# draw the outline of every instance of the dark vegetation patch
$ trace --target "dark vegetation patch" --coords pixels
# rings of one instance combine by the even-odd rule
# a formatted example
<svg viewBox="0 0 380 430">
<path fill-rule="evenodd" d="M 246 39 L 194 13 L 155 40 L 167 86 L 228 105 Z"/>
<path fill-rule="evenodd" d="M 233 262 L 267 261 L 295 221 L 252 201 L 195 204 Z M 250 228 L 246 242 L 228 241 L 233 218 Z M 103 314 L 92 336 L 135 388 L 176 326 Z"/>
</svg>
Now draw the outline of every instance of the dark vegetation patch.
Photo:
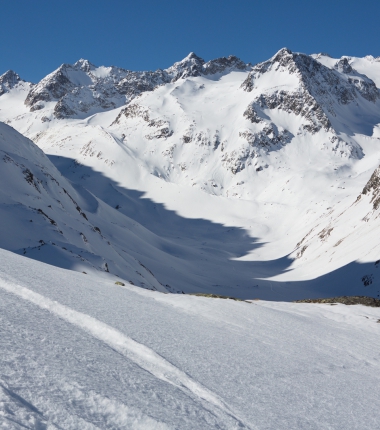
<svg viewBox="0 0 380 430">
<path fill-rule="evenodd" d="M 189 295 L 199 296 L 204 297 L 214 298 L 229 299 L 237 301 L 244 301 L 238 298 L 227 296 L 219 295 L 208 293 L 190 293 Z"/>
<path fill-rule="evenodd" d="M 294 303 L 317 303 L 334 304 L 339 303 L 347 305 L 354 305 L 359 304 L 372 307 L 380 307 L 380 300 L 371 297 L 363 296 L 342 296 L 338 297 L 329 298 L 313 299 L 308 299 L 298 300 Z"/>
</svg>

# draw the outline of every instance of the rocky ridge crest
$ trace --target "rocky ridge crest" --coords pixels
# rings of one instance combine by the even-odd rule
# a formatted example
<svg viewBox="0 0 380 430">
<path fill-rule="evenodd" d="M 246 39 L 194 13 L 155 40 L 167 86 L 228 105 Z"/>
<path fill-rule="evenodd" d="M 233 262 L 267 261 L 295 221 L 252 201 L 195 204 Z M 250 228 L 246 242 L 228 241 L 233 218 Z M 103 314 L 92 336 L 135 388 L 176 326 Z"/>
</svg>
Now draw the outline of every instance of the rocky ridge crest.
<svg viewBox="0 0 380 430">
<path fill-rule="evenodd" d="M 19 75 L 12 70 L 9 70 L 0 76 L 0 96 L 8 92 L 18 84 L 18 83 L 23 82 Z"/>
<path fill-rule="evenodd" d="M 128 103 L 143 92 L 152 91 L 159 86 L 192 76 L 208 76 L 233 70 L 247 70 L 251 67 L 234 56 L 224 57 L 206 62 L 195 54 L 191 53 L 184 59 L 165 70 L 147 71 L 137 72 L 115 67 L 97 67 L 88 61 L 82 59 L 72 65 L 68 64 L 63 64 L 55 71 L 47 76 L 31 89 L 25 101 L 26 105 L 30 107 L 31 111 L 42 109 L 46 102 L 57 101 L 53 115 L 58 119 L 89 115 L 98 111 L 113 109 Z"/>
<path fill-rule="evenodd" d="M 298 78 L 299 86 L 292 91 L 284 89 L 277 89 L 260 94 L 252 103 L 250 116 L 257 122 L 261 120 L 255 108 L 280 109 L 300 116 L 306 119 L 308 124 L 303 127 L 308 132 L 315 134 L 321 130 L 332 131 L 331 118 L 336 116 L 335 106 L 344 105 L 355 102 L 360 96 L 374 103 L 380 98 L 380 93 L 373 81 L 367 77 L 355 71 L 349 64 L 346 58 L 339 60 L 333 70 L 325 66 L 310 56 L 298 53 L 294 53 L 287 48 L 283 48 L 271 59 L 254 66 L 242 85 L 242 89 L 251 93 L 256 87 L 256 83 L 265 73 L 285 74 L 294 75 Z"/>
</svg>

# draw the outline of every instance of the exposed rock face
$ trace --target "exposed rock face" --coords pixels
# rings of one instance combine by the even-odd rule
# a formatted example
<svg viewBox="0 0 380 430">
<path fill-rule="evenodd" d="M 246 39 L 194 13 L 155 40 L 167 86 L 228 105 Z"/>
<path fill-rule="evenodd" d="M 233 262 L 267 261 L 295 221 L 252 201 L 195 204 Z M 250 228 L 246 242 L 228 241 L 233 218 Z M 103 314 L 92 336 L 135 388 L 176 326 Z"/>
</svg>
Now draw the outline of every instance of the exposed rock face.
<svg viewBox="0 0 380 430">
<path fill-rule="evenodd" d="M 257 133 L 253 133 L 249 131 L 241 132 L 240 131 L 239 136 L 245 139 L 252 147 L 272 149 L 277 145 L 282 145 L 290 142 L 291 138 L 293 137 L 288 130 L 279 130 L 276 125 L 272 123 L 264 127 L 263 130 Z"/>
<path fill-rule="evenodd" d="M 195 53 L 191 52 L 188 56 L 183 59 L 182 61 L 174 63 L 174 65 L 167 69 L 166 68 L 166 72 L 173 82 L 181 78 L 185 78 L 193 76 L 201 76 L 202 72 L 205 62 L 202 58 L 198 57 Z"/>
<path fill-rule="evenodd" d="M 285 111 L 288 113 L 293 113 L 306 119 L 309 122 L 303 128 L 310 133 L 315 134 L 323 128 L 324 130 L 329 131 L 331 127 L 331 123 L 321 107 L 307 92 L 289 92 L 281 90 L 271 94 L 261 94 L 252 104 L 251 109 L 254 110 L 256 104 L 262 109 L 280 109 Z"/>
<path fill-rule="evenodd" d="M 279 150 L 282 146 L 290 142 L 294 136 L 287 130 L 279 129 L 275 124 L 271 123 L 270 124 L 266 124 L 262 130 L 258 132 L 254 132 L 247 130 L 239 132 L 239 137 L 247 142 L 246 144 L 241 146 L 238 150 L 228 151 L 225 152 L 222 157 L 222 161 L 225 168 L 235 174 L 242 171 L 247 167 L 253 164 L 254 160 L 257 160 L 261 152 L 267 153 L 271 151 Z M 262 165 L 255 170 L 259 171 L 263 170 Z"/>
<path fill-rule="evenodd" d="M 334 68 L 340 72 L 341 73 L 343 73 L 348 74 L 353 72 L 353 70 L 349 63 L 347 58 L 342 58 L 335 64 Z"/>
<path fill-rule="evenodd" d="M 129 102 L 142 93 L 148 91 L 152 91 L 159 86 L 179 79 L 193 76 L 208 75 L 226 72 L 232 70 L 245 70 L 250 67 L 234 56 L 220 58 L 206 63 L 203 59 L 191 52 L 185 59 L 164 70 L 135 72 L 115 67 L 97 67 L 86 60 L 80 60 L 73 65 L 64 64 L 33 87 L 26 98 L 25 103 L 32 111 L 42 109 L 46 102 L 57 101 L 54 111 L 54 116 L 61 119 L 71 117 L 81 117 L 97 112 L 119 107 Z"/>
<path fill-rule="evenodd" d="M 71 67 L 67 65 L 62 65 L 59 69 L 45 77 L 41 82 L 31 89 L 25 101 L 26 105 L 31 107 L 31 111 L 40 109 L 44 106 L 42 102 L 59 100 L 62 97 L 68 92 L 74 89 L 75 85 L 68 79 L 67 68 Z"/>
<path fill-rule="evenodd" d="M 362 192 L 362 194 L 366 195 L 367 194 L 372 194 L 371 203 L 373 203 L 373 210 L 377 210 L 380 204 L 380 166 L 372 173 L 371 177 L 364 188 Z"/>
<path fill-rule="evenodd" d="M 246 64 L 235 56 L 223 57 L 207 62 L 193 53 L 190 53 L 185 59 L 180 62 L 175 63 L 174 65 L 166 70 L 171 79 L 171 83 L 179 79 L 192 76 L 211 75 L 224 72 L 227 70 L 247 70 L 250 68 L 250 64 Z"/>
<path fill-rule="evenodd" d="M 222 57 L 215 60 L 212 60 L 204 64 L 203 69 L 203 74 L 210 75 L 218 73 L 223 73 L 226 69 L 235 70 L 240 70 L 242 71 L 250 69 L 251 65 L 250 64 L 246 64 L 237 57 L 235 56 L 231 56 L 227 57 Z"/>
<path fill-rule="evenodd" d="M 0 76 L 0 96 L 7 92 L 8 92 L 20 82 L 22 82 L 22 81 L 18 74 L 11 70 L 8 70 L 7 72 Z"/>
<path fill-rule="evenodd" d="M 141 118 L 151 130 L 145 136 L 146 140 L 161 139 L 165 139 L 173 134 L 173 132 L 170 127 L 170 123 L 166 120 L 162 119 L 153 119 L 150 117 L 148 109 L 145 108 L 135 103 L 129 105 L 121 111 L 112 125 L 115 125 L 120 123 L 121 118 L 130 119 L 137 118 Z"/>
<path fill-rule="evenodd" d="M 380 97 L 379 91 L 374 82 L 366 76 L 357 72 L 356 70 L 352 68 L 347 57 L 343 57 L 334 65 L 334 69 L 344 75 L 347 75 L 347 79 L 348 83 L 354 85 L 356 89 L 361 95 L 364 98 L 371 102 L 375 103 Z"/>
<path fill-rule="evenodd" d="M 116 84 L 116 91 L 121 94 L 126 96 L 127 100 L 131 100 L 135 97 L 143 92 L 149 91 L 153 91 L 157 87 L 166 83 L 170 81 L 169 80 L 166 72 L 162 70 L 158 70 L 154 72 L 149 71 L 145 72 L 129 72 L 121 81 Z"/>
<path fill-rule="evenodd" d="M 298 86 L 291 91 L 280 89 L 260 94 L 252 104 L 251 113 L 247 112 L 257 123 L 257 114 L 253 113 L 256 104 L 262 108 L 279 109 L 298 115 L 306 119 L 309 124 L 306 128 L 308 132 L 317 133 L 321 128 L 327 131 L 331 130 L 331 122 L 329 117 L 335 117 L 336 113 L 334 107 L 340 105 L 346 105 L 355 101 L 361 96 L 369 101 L 374 102 L 380 98 L 379 91 L 373 81 L 367 77 L 356 72 L 350 65 L 347 58 L 340 59 L 335 66 L 334 70 L 328 68 L 308 55 L 291 52 L 288 48 L 284 48 L 269 60 L 255 66 L 241 86 L 245 91 L 252 92 L 260 82 L 260 78 L 265 74 L 270 73 L 276 76 L 292 75 L 298 79 Z"/>
<path fill-rule="evenodd" d="M 31 111 L 40 109 L 44 107 L 44 102 L 58 101 L 53 114 L 58 118 L 64 118 L 87 113 L 92 109 L 105 110 L 119 106 L 125 102 L 125 97 L 124 99 L 114 86 L 126 75 L 127 71 L 115 67 L 105 68 L 97 68 L 92 64 L 86 60 L 80 60 L 73 65 L 64 64 L 33 87 L 25 100 L 25 104 L 30 107 Z"/>
</svg>

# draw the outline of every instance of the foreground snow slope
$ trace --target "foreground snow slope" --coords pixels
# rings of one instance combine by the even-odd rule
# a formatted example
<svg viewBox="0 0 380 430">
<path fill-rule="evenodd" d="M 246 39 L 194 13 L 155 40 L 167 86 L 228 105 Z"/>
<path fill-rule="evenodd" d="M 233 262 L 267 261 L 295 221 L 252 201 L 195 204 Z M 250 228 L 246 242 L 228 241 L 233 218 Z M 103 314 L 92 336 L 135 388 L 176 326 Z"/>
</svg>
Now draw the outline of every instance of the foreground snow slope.
<svg viewBox="0 0 380 430">
<path fill-rule="evenodd" d="M 379 309 L 360 306 L 298 304 L 265 302 L 239 302 L 182 295 L 167 295 L 130 286 L 120 287 L 105 279 L 57 268 L 0 250 L 1 363 L 0 368 L 0 428 L 61 429 L 118 429 L 122 428 L 155 429 L 179 428 L 184 429 L 244 428 L 255 429 L 376 429 L 380 419 L 380 382 Z"/>
</svg>

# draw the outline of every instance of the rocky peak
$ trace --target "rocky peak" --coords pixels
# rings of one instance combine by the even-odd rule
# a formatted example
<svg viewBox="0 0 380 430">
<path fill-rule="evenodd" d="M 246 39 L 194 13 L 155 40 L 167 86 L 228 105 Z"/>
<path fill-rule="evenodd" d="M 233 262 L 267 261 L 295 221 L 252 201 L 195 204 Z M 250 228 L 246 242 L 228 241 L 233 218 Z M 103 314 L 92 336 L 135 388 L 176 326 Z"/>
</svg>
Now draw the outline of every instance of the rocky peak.
<svg viewBox="0 0 380 430">
<path fill-rule="evenodd" d="M 173 82 L 181 78 L 184 78 L 192 76 L 200 76 L 202 71 L 203 66 L 205 63 L 205 61 L 194 53 L 192 52 L 182 60 L 173 64 L 174 65 L 165 70 L 171 78 Z"/>
<path fill-rule="evenodd" d="M 263 109 L 279 109 L 303 117 L 306 121 L 305 128 L 306 132 L 316 133 L 322 128 L 328 131 L 331 127 L 330 120 L 321 106 L 321 100 L 329 91 L 331 87 L 339 83 L 338 74 L 323 66 L 311 57 L 304 54 L 294 53 L 287 48 L 283 48 L 270 59 L 253 67 L 251 71 L 241 87 L 248 92 L 255 90 L 260 91 L 250 107 L 250 115 L 256 122 L 261 121 L 257 111 Z M 283 73 L 294 75 L 296 79 L 292 79 L 293 84 L 284 88 L 280 88 L 283 81 Z M 268 88 L 263 87 L 259 79 L 267 73 L 271 73 L 270 81 L 275 82 Z"/>
<path fill-rule="evenodd" d="M 204 63 L 204 61 L 201 57 L 197 56 L 194 52 L 190 52 L 182 61 L 183 62 L 188 62 L 190 61 Z"/>
<path fill-rule="evenodd" d="M 356 90 L 360 93 L 362 97 L 369 101 L 374 102 L 380 97 L 379 91 L 377 88 L 375 83 L 369 78 L 367 76 L 357 72 L 356 70 L 352 68 L 349 62 L 351 59 L 348 57 L 343 57 L 334 65 L 334 69 L 344 76 L 349 84 L 355 87 Z"/>
<path fill-rule="evenodd" d="M 254 66 L 250 75 L 252 79 L 257 79 L 263 74 L 271 71 L 276 72 L 286 72 L 297 75 L 302 83 L 307 86 L 313 83 L 318 84 L 318 80 L 322 79 L 322 81 L 328 80 L 332 82 L 338 80 L 338 76 L 332 71 L 310 56 L 305 54 L 292 52 L 289 48 L 282 48 L 270 59 Z"/>
<path fill-rule="evenodd" d="M 127 96 L 127 100 L 132 100 L 136 96 L 143 92 L 149 91 L 153 91 L 157 87 L 166 83 L 170 83 L 171 79 L 165 71 L 159 69 L 153 73 L 152 71 L 146 72 L 138 72 L 128 71 L 125 77 L 119 81 L 116 85 L 116 90 L 121 94 Z"/>
<path fill-rule="evenodd" d="M 300 53 L 295 53 L 287 48 L 281 48 L 273 57 L 268 60 L 253 66 L 250 76 L 246 79 L 248 84 L 249 79 L 257 79 L 264 74 L 268 72 L 286 72 L 297 75 L 301 81 L 305 84 L 318 73 L 321 71 L 321 68 L 325 68 L 328 74 L 330 70 L 314 59 L 310 56 Z M 250 91 L 253 87 L 246 90 Z"/>
<path fill-rule="evenodd" d="M 5 93 L 8 92 L 15 86 L 20 82 L 23 82 L 18 74 L 16 74 L 13 70 L 9 70 L 0 76 L 0 96 Z"/>
<path fill-rule="evenodd" d="M 57 101 L 67 93 L 75 88 L 75 86 L 70 80 L 67 73 L 67 69 L 73 66 L 66 64 L 62 64 L 59 68 L 44 78 L 35 86 L 31 89 L 25 101 L 25 106 L 30 106 L 31 111 L 42 109 L 44 106 L 43 102 L 52 101 Z"/>
<path fill-rule="evenodd" d="M 304 117 L 308 122 L 306 130 L 316 134 L 322 127 L 327 131 L 332 131 L 330 121 L 336 117 L 336 105 L 347 105 L 353 102 L 360 96 L 374 103 L 379 97 L 379 92 L 374 83 L 367 77 L 356 72 L 350 65 L 347 58 L 343 58 L 337 62 L 334 69 L 328 68 L 312 57 L 301 53 L 295 53 L 284 47 L 270 59 L 253 67 L 247 78 L 242 85 L 243 90 L 249 92 L 260 91 L 250 108 L 252 112 L 257 110 L 255 104 L 261 108 L 278 109 Z M 292 75 L 291 84 L 284 87 L 280 84 L 284 81 L 283 72 Z M 270 87 L 263 87 L 261 77 L 270 72 Z M 258 121 L 258 114 L 249 115 Z M 268 82 L 267 78 L 264 82 Z"/>
<path fill-rule="evenodd" d="M 235 56 L 230 56 L 226 57 L 221 57 L 210 61 L 204 64 L 203 67 L 202 74 L 209 75 L 223 72 L 227 69 L 234 70 L 232 69 L 239 70 L 247 70 L 252 66 L 249 64 L 245 64 L 242 60 Z"/>
<path fill-rule="evenodd" d="M 353 70 L 346 57 L 342 57 L 334 66 L 335 70 L 339 71 L 341 73 L 348 74 L 353 72 Z"/>
<path fill-rule="evenodd" d="M 73 68 L 79 70 L 81 70 L 85 72 L 89 72 L 95 69 L 96 67 L 96 66 L 87 60 L 83 59 L 81 59 L 74 63 Z"/>
</svg>

